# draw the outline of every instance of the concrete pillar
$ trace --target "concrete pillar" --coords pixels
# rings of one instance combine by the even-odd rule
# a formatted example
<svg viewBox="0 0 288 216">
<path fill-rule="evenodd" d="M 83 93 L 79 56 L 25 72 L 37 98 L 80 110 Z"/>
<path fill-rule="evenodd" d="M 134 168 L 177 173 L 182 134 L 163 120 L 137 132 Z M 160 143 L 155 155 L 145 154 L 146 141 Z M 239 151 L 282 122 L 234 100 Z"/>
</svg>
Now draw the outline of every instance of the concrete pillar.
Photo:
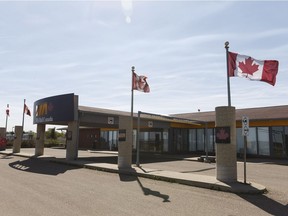
<svg viewBox="0 0 288 216">
<path fill-rule="evenodd" d="M 15 126 L 15 138 L 13 142 L 13 153 L 19 153 L 20 151 L 22 141 L 23 131 L 23 127 L 21 126 Z"/>
<path fill-rule="evenodd" d="M 0 127 L 0 140 L 1 140 L 5 138 L 6 140 L 6 128 L 2 127 Z M 0 150 L 1 150 L 6 148 L 6 144 L 0 144 Z"/>
<path fill-rule="evenodd" d="M 45 131 L 45 124 L 37 124 L 37 133 L 36 137 L 35 152 L 35 156 L 40 156 L 44 154 L 44 147 Z"/>
<path fill-rule="evenodd" d="M 224 107 L 216 107 L 216 122 L 215 120 L 216 127 L 230 127 L 230 143 L 216 143 L 216 178 L 221 181 L 226 182 L 237 182 L 237 162 L 236 139 L 236 124 L 235 111 L 235 107 Z"/>
<path fill-rule="evenodd" d="M 0 127 L 0 138 L 6 138 L 6 128 L 2 127 Z"/>
<path fill-rule="evenodd" d="M 163 129 L 163 146 L 162 151 L 164 152 L 168 152 L 169 138 L 169 134 L 168 129 Z"/>
<path fill-rule="evenodd" d="M 119 124 L 118 143 L 118 168 L 131 168 L 132 160 L 132 137 L 133 133 L 132 132 L 131 117 L 125 116 L 119 116 Z"/>
<path fill-rule="evenodd" d="M 78 150 L 79 132 L 79 125 L 78 121 L 68 122 L 68 128 L 66 136 L 67 141 L 66 150 L 66 160 L 77 160 L 78 156 Z"/>
</svg>

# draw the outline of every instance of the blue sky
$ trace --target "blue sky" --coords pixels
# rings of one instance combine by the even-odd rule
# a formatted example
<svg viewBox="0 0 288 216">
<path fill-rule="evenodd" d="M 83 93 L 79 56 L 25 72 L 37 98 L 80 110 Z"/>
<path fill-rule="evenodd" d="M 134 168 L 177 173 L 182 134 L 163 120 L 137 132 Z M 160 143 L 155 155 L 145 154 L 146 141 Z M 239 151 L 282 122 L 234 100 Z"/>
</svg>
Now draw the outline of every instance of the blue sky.
<svg viewBox="0 0 288 216">
<path fill-rule="evenodd" d="M 137 75 L 147 75 L 151 93 L 134 92 L 134 112 L 140 111 L 161 114 L 170 114 L 203 111 L 214 111 L 216 106 L 227 106 L 226 55 L 224 45 L 225 41 L 230 41 L 230 51 L 251 56 L 257 59 L 277 59 L 280 64 L 275 87 L 264 82 L 252 81 L 236 77 L 230 79 L 232 103 L 236 108 L 242 108 L 287 105 L 288 82 L 288 29 L 287 20 L 288 2 L 282 1 L 140 1 L 133 0 L 118 1 L 0 1 L 0 73 L 1 77 L 0 94 L 0 127 L 5 127 L 6 105 L 10 104 L 10 116 L 8 120 L 8 131 L 11 131 L 13 126 L 22 124 L 23 99 L 33 113 L 34 101 L 47 97 L 61 94 L 74 93 L 79 96 L 79 105 L 127 111 L 131 109 L 131 67 L 135 66 Z M 25 131 L 37 129 L 32 117 L 25 116 Z"/>
</svg>

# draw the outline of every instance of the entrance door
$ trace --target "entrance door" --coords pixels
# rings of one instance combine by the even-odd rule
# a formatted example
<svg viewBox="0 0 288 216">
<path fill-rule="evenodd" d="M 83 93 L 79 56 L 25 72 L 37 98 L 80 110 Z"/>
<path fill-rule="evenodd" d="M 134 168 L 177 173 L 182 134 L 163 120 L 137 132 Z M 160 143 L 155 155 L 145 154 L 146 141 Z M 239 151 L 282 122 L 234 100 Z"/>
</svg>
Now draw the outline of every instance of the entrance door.
<svg viewBox="0 0 288 216">
<path fill-rule="evenodd" d="M 80 129 L 79 132 L 79 148 L 88 149 L 101 149 L 100 138 L 100 129 L 95 129 L 89 128 L 87 129 Z"/>
<path fill-rule="evenodd" d="M 180 152 L 184 152 L 188 151 L 188 134 L 188 129 L 183 129 L 173 128 L 172 131 L 171 136 L 172 134 L 172 152 L 175 153 Z"/>
</svg>

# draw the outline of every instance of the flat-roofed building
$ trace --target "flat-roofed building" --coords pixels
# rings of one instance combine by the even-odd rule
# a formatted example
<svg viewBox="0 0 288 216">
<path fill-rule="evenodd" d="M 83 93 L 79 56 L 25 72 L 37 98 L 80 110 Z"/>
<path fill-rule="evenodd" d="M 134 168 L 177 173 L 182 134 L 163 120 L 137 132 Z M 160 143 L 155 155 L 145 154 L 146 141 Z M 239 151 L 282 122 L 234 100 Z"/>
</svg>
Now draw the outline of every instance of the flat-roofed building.
<svg viewBox="0 0 288 216">
<path fill-rule="evenodd" d="M 267 156 L 275 158 L 288 158 L 288 108 L 287 104 L 282 106 L 277 106 L 253 108 L 241 109 L 236 109 L 237 144 L 237 151 L 240 155 L 243 151 L 244 141 L 242 134 L 242 117 L 246 115 L 249 119 L 249 134 L 247 137 L 247 154 L 251 156 Z M 207 135 L 207 144 L 209 147 L 209 152 L 213 152 L 215 148 L 215 137 L 214 133 L 215 117 L 215 111 L 207 112 L 188 113 L 173 115 L 172 116 L 196 120 L 206 121 L 208 126 Z M 189 133 L 191 138 L 189 143 L 195 151 L 204 149 L 202 142 L 204 131 L 200 128 L 195 129 L 190 129 Z"/>
<path fill-rule="evenodd" d="M 34 123 L 39 126 L 38 140 L 42 139 L 46 124 L 61 125 L 68 125 L 67 130 L 67 142 L 73 140 L 73 155 L 77 155 L 76 152 L 78 148 L 83 149 L 113 150 L 118 150 L 119 120 L 121 116 L 131 120 L 131 113 L 123 111 L 83 106 L 78 106 L 78 97 L 73 94 L 67 94 L 46 98 L 39 100 L 34 103 Z M 203 153 L 215 154 L 215 111 L 207 112 L 183 113 L 167 115 L 163 115 L 141 112 L 133 113 L 133 122 L 132 149 L 136 151 L 137 135 L 137 131 L 139 131 L 139 150 L 143 152 L 173 153 L 205 154 Z M 242 117 L 246 115 L 249 119 L 249 136 L 247 136 L 247 154 L 251 156 L 261 157 L 288 158 L 288 106 L 279 106 L 239 109 L 236 108 L 236 113 L 237 153 L 241 154 L 243 152 L 244 140 L 242 133 Z M 38 147 L 40 145 L 43 141 L 39 142 Z"/>
</svg>

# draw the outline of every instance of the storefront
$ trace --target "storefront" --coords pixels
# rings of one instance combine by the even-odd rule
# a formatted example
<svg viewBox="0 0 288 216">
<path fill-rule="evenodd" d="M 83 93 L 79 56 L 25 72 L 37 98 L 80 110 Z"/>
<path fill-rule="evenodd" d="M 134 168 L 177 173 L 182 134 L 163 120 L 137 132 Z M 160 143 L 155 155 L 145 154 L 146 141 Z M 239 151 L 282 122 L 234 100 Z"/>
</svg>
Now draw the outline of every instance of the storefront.
<svg viewBox="0 0 288 216">
<path fill-rule="evenodd" d="M 247 136 L 247 152 L 248 156 L 261 157 L 281 158 L 288 159 L 288 106 L 275 106 L 273 107 L 250 108 L 246 109 L 236 109 L 236 114 L 237 152 L 240 156 L 243 154 L 244 138 L 242 135 L 242 121 L 241 123 L 242 116 L 248 116 L 250 120 L 249 136 Z M 205 143 L 207 143 L 209 152 L 211 154 L 215 153 L 215 133 L 214 129 L 215 121 L 215 111 L 211 112 L 203 112 L 183 114 L 175 115 L 178 117 L 206 121 L 208 126 L 206 136 L 204 134 L 205 132 L 203 128 L 191 129 L 190 128 L 188 137 L 189 141 L 189 152 L 193 152 L 202 151 L 206 148 Z M 203 141 L 206 138 L 206 142 Z"/>
<path fill-rule="evenodd" d="M 45 98 L 35 102 L 34 107 L 34 123 L 37 124 L 37 136 L 38 140 L 42 139 L 45 128 L 45 124 L 67 125 L 67 142 L 73 140 L 73 147 L 70 151 L 73 156 L 77 156 L 78 149 L 113 150 L 117 150 L 119 146 L 118 140 L 119 122 L 119 118 L 131 119 L 131 113 L 121 111 L 81 106 L 78 105 L 78 97 L 73 94 L 68 94 Z M 212 155 L 215 154 L 215 111 L 207 112 L 187 113 L 167 116 L 141 112 L 134 113 L 133 118 L 132 148 L 135 152 L 138 141 L 141 152 L 169 153 L 180 153 L 203 154 L 207 152 Z M 250 126 L 249 135 L 247 138 L 247 152 L 248 156 L 283 158 L 288 158 L 288 106 L 277 106 L 273 107 L 269 107 L 242 109 L 236 109 L 237 154 L 242 155 L 244 139 L 242 135 L 241 120 L 244 115 L 250 118 Z M 137 138 L 137 131 L 140 133 Z M 43 154 L 42 149 L 39 154 Z"/>
<path fill-rule="evenodd" d="M 176 125 L 175 119 L 162 116 L 162 120 L 158 115 L 141 116 L 141 124 L 139 132 L 139 139 L 140 151 L 144 152 L 159 153 L 182 154 L 186 153 L 198 155 L 205 154 L 208 146 L 208 153 L 215 156 L 215 132 L 214 128 L 215 124 L 215 112 L 205 112 L 203 113 L 195 113 L 174 115 L 175 118 L 179 118 Z M 249 109 L 236 110 L 237 116 L 237 127 L 236 131 L 237 135 L 237 152 L 240 157 L 243 153 L 244 139 L 242 135 L 241 120 L 243 113 L 248 116 L 251 115 L 250 122 L 249 136 L 247 138 L 247 152 L 248 156 L 260 157 L 283 158 L 288 158 L 288 117 L 282 114 L 288 109 L 288 106 L 279 107 L 269 107 Z M 79 147 L 101 150 L 117 150 L 118 144 L 118 130 L 114 128 L 110 129 L 105 127 L 100 127 L 94 130 L 94 136 L 83 135 L 89 130 L 80 129 L 79 142 Z M 133 150 L 136 151 L 137 135 L 137 116 L 135 113 L 134 118 L 133 143 Z M 96 138 L 96 145 L 92 140 L 88 141 L 86 137 Z M 277 118 L 273 115 L 266 114 L 273 111 L 277 113 Z M 119 111 L 105 110 L 106 113 L 110 111 L 110 115 Z M 129 112 L 122 112 L 121 114 L 129 115 Z M 260 111 L 255 117 L 255 110 Z M 190 120 L 189 124 L 183 120 Z M 280 113 L 283 118 L 279 118 Z M 96 110 L 98 108 L 90 108 Z M 181 117 L 182 121 L 179 120 Z"/>
</svg>

